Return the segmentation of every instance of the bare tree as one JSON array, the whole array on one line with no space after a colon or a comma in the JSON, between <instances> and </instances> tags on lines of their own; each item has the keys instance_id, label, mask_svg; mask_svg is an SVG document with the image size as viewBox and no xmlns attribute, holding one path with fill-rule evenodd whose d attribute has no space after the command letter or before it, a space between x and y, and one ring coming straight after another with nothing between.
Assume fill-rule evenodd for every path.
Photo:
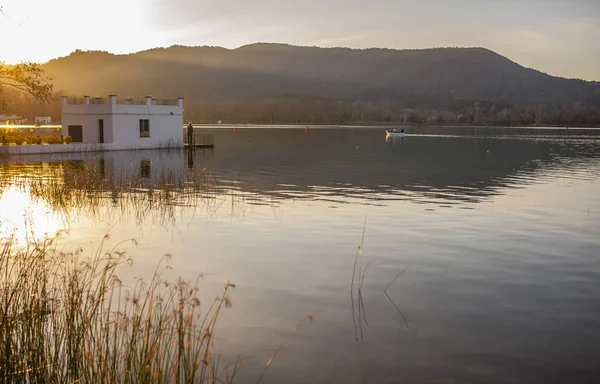
<instances>
[{"instance_id":1,"label":"bare tree","mask_svg":"<svg viewBox=\"0 0 600 384\"><path fill-rule=\"evenodd\" d=\"M28 95L34 98L41 103L49 103L53 97L53 86L50 81L51 79L47 77L39 64L33 63L23 63L14 65L10 65L0 62L0 111L4 110L8 107L10 99L9 95L7 91L11 89Z\"/></svg>"}]
</instances>

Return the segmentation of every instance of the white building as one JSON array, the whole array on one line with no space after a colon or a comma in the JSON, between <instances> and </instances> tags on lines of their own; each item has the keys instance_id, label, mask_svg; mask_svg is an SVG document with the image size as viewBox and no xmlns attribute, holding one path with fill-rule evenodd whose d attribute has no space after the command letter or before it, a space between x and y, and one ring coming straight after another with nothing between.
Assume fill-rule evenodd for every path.
<instances>
[{"instance_id":1,"label":"white building","mask_svg":"<svg viewBox=\"0 0 600 384\"><path fill-rule=\"evenodd\" d=\"M27 119L17 115L0 115L0 124L6 124L21 125L26 123Z\"/></svg>"},{"instance_id":2,"label":"white building","mask_svg":"<svg viewBox=\"0 0 600 384\"><path fill-rule=\"evenodd\" d=\"M73 143L95 144L100 148L108 150L141 149L175 147L183 147L183 98L174 99L158 100L148 96L143 99L135 99L131 98L119 99L114 95L109 95L108 98L93 98L86 96L81 99L73 99L62 96L62 134L71 136Z\"/></svg>"},{"instance_id":3,"label":"white building","mask_svg":"<svg viewBox=\"0 0 600 384\"><path fill-rule=\"evenodd\" d=\"M35 119L35 124L50 124L51 122L51 117L49 116L36 116Z\"/></svg>"}]
</instances>

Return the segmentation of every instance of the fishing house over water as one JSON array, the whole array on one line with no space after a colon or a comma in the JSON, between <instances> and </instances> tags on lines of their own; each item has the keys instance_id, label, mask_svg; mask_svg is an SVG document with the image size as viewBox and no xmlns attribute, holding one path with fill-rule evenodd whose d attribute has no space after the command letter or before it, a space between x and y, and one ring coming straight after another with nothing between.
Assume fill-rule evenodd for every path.
<instances>
[{"instance_id":1,"label":"fishing house over water","mask_svg":"<svg viewBox=\"0 0 600 384\"><path fill-rule=\"evenodd\" d=\"M62 97L62 134L71 136L73 143L95 144L109 150L144 149L174 147L183 147L183 137L182 133L183 119L183 98L173 99L155 99L149 96L142 98L119 98L114 94L107 97L92 97L74 98Z\"/></svg>"}]
</instances>

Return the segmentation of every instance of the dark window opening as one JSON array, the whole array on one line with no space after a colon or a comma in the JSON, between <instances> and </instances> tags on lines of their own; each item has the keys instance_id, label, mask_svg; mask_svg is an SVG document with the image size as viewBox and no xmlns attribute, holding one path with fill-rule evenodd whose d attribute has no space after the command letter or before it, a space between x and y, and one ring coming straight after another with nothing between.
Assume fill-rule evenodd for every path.
<instances>
[{"instance_id":1,"label":"dark window opening","mask_svg":"<svg viewBox=\"0 0 600 384\"><path fill-rule=\"evenodd\" d=\"M150 178L151 174L151 161L149 160L141 160L140 165L140 173L142 178Z\"/></svg>"},{"instance_id":2,"label":"dark window opening","mask_svg":"<svg viewBox=\"0 0 600 384\"><path fill-rule=\"evenodd\" d=\"M100 158L99 163L100 178L105 179L106 175L105 163L105 159L104 158Z\"/></svg>"},{"instance_id":3,"label":"dark window opening","mask_svg":"<svg viewBox=\"0 0 600 384\"><path fill-rule=\"evenodd\" d=\"M84 128L80 125L69 125L68 128L68 135L72 137L72 142L77 143L79 143L83 142L83 133L82 128Z\"/></svg>"},{"instance_id":4,"label":"dark window opening","mask_svg":"<svg viewBox=\"0 0 600 384\"><path fill-rule=\"evenodd\" d=\"M150 137L150 123L149 125L150 120L146 119L140 119L139 124L140 133L140 137Z\"/></svg>"}]
</instances>

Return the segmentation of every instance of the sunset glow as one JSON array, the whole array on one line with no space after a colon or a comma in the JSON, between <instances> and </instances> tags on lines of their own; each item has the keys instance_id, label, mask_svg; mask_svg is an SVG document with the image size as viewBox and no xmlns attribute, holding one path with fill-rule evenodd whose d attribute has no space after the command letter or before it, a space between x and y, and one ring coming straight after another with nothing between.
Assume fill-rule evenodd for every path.
<instances>
[{"instance_id":1,"label":"sunset glow","mask_svg":"<svg viewBox=\"0 0 600 384\"><path fill-rule=\"evenodd\" d=\"M10 63L25 61L43 62L70 53L75 50L103 50L120 54L177 44L194 46L209 45L231 48L258 42L290 43L294 45L345 46L353 48L381 47L397 49L429 48L446 46L485 47L501 54L523 65L554 75L600 81L600 50L597 43L600 38L600 2L580 0L535 1L467 0L448 1L432 0L418 2L398 0L349 1L342 6L335 0L292 2L277 2L270 0L220 2L215 0L198 1L186 0L108 0L100 2L82 2L74 0L0 0L4 15L0 15L0 35L4 37L0 60Z\"/></svg>"},{"instance_id":2,"label":"sunset glow","mask_svg":"<svg viewBox=\"0 0 600 384\"><path fill-rule=\"evenodd\" d=\"M61 229L60 223L60 219L47 204L39 201L34 201L28 192L15 186L4 189L0 197L0 237L5 237L14 234L17 244L21 245L25 245L28 239L34 238L43 239L45 234L51 236Z\"/></svg>"},{"instance_id":3,"label":"sunset glow","mask_svg":"<svg viewBox=\"0 0 600 384\"><path fill-rule=\"evenodd\" d=\"M82 2L74 0L61 0L54 2L31 0L2 0L4 14L0 19L0 36L11 36L11 39L3 39L3 48L0 54L0 60L10 63L25 61L44 62L57 57L67 55L76 49L93 50L108 50L114 53L127 53L164 44L160 36L155 35L151 29L144 26L148 22L145 2L134 0L121 1L111 0L100 2Z\"/></svg>"}]
</instances>

